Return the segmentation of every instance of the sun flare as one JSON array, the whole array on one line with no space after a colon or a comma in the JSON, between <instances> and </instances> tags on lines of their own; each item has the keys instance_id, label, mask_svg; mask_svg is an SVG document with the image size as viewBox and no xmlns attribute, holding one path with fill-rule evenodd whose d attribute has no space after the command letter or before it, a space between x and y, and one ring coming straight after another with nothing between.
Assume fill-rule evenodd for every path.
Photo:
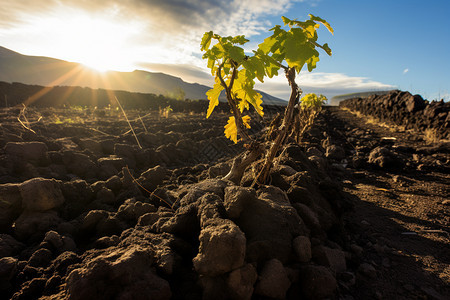
<instances>
[{"instance_id":1,"label":"sun flare","mask_svg":"<svg viewBox=\"0 0 450 300\"><path fill-rule=\"evenodd\" d=\"M58 15L53 18L47 18L43 19L40 25L40 30L50 33L46 38L52 37L54 40L54 47L53 52L58 53L61 58L72 61L81 63L88 67L99 71L114 70L128 70L132 69L132 58L128 48L131 40L139 35L139 25L131 22L120 22L120 20L107 16L92 15L81 12L77 13L65 14L65 16Z\"/></svg>"}]
</instances>

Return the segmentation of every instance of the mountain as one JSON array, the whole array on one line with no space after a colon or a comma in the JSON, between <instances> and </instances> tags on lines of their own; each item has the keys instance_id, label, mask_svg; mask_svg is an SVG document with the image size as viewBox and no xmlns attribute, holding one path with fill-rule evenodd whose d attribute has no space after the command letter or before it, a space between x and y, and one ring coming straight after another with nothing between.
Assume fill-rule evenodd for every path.
<instances>
[{"instance_id":1,"label":"mountain","mask_svg":"<svg viewBox=\"0 0 450 300\"><path fill-rule=\"evenodd\" d=\"M183 97L190 99L207 99L205 94L211 87L195 83L187 83L180 78L162 73L155 73L146 71L138 70L131 72L107 71L109 72L98 72L88 68L80 64L47 57L33 56L24 55L0 46L0 81L11 82L17 82L47 86L76 86L117 90L145 93L159 94L176 98ZM263 95L263 100L265 104L286 105L287 102L263 92L259 92ZM225 96L221 95L221 101L225 101Z\"/></svg>"}]
</instances>

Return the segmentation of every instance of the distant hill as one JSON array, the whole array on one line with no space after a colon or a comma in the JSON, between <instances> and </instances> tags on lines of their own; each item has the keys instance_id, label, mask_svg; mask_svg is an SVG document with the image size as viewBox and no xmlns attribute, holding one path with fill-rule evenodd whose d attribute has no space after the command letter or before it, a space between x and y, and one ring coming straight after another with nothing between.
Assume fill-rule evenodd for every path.
<instances>
[{"instance_id":1,"label":"distant hill","mask_svg":"<svg viewBox=\"0 0 450 300\"><path fill-rule=\"evenodd\" d=\"M89 87L95 89L121 90L125 91L156 94L175 98L184 96L184 98L195 100L200 99L207 99L205 94L211 87L195 83L187 83L180 78L162 73L156 73L139 70L131 72L108 71L103 73L92 70L80 64L47 57L33 56L24 55L0 46L0 81L11 82L16 82L46 86L72 86ZM263 92L259 92L262 94L264 103L270 105L286 105L288 102ZM221 101L225 101L225 96L221 95Z\"/></svg>"},{"instance_id":2,"label":"distant hill","mask_svg":"<svg viewBox=\"0 0 450 300\"><path fill-rule=\"evenodd\" d=\"M331 98L330 105L338 105L340 101L353 98L363 98L368 97L372 95L382 95L390 93L393 90L388 90L384 91L374 91L360 92L345 94L335 96Z\"/></svg>"}]
</instances>

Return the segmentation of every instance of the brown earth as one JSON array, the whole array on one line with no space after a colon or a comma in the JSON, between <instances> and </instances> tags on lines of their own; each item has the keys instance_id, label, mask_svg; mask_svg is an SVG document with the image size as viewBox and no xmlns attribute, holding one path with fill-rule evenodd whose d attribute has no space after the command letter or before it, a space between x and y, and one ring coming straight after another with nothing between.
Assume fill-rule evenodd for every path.
<instances>
[{"instance_id":1,"label":"brown earth","mask_svg":"<svg viewBox=\"0 0 450 300\"><path fill-rule=\"evenodd\" d=\"M329 108L330 116L326 124L328 131L338 144L345 145L350 167L335 170L346 191L354 196L354 210L346 216L349 232L356 245L361 246L359 259L356 263L367 263L375 267L370 276L356 282L351 293L356 299L447 299L450 295L450 195L450 150L448 142L439 144L428 145L424 134L405 130L395 125L381 124L370 118L336 108ZM364 165L359 162L362 153L382 144L387 145L393 152L400 166L384 167Z\"/></svg>"},{"instance_id":2,"label":"brown earth","mask_svg":"<svg viewBox=\"0 0 450 300\"><path fill-rule=\"evenodd\" d=\"M450 153L448 142L428 143L429 138L422 133L384 124L335 107L326 107L301 145L289 145L285 155L271 175L271 185L251 189L237 186L219 179L228 171L232 158L243 150L241 146L232 144L222 136L227 116L218 113L208 120L196 113L173 113L166 118L157 112L129 111L129 118L142 148L138 144L122 115L118 111L81 109L73 110L29 109L18 117L21 109L5 109L0 112L0 208L0 297L18 299L86 299L90 297L132 299L139 295L146 299L299 299L448 299L450 295L450 239L449 235ZM263 126L253 123L252 134L259 137L263 132ZM249 170L240 185L248 186L254 174ZM130 174L141 184L136 186Z\"/></svg>"}]
</instances>

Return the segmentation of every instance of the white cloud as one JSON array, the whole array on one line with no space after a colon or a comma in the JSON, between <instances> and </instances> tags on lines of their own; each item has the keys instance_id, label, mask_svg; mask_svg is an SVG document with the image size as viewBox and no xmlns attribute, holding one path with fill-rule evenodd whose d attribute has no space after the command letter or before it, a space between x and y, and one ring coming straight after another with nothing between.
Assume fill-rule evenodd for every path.
<instances>
[{"instance_id":1,"label":"white cloud","mask_svg":"<svg viewBox=\"0 0 450 300\"><path fill-rule=\"evenodd\" d=\"M396 88L396 86L371 80L365 77L354 77L339 73L321 73L308 73L302 74L295 80L304 93L316 93L323 94L330 99L332 97L336 95L355 92L379 90L388 90ZM282 76L278 76L278 77L266 80L265 83L258 83L257 88L267 92L277 97L284 99L288 99L290 94L290 88L287 83L287 80Z\"/></svg>"},{"instance_id":2,"label":"white cloud","mask_svg":"<svg viewBox=\"0 0 450 300\"><path fill-rule=\"evenodd\" d=\"M403 70L403 74L405 74L409 72L409 69L407 68Z\"/></svg>"}]
</instances>

